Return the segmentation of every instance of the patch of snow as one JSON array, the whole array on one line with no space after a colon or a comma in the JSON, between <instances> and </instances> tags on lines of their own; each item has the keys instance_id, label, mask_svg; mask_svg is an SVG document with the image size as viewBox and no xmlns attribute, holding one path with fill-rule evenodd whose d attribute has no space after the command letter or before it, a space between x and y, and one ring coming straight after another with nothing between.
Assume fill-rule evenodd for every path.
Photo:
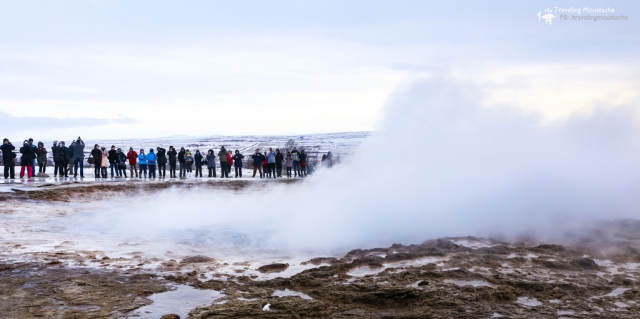
<instances>
[{"instance_id":1,"label":"patch of snow","mask_svg":"<svg viewBox=\"0 0 640 319\"><path fill-rule=\"evenodd\" d=\"M446 283L453 284L459 286L465 286L469 285L475 287L490 287L492 288L496 286L482 280L462 281L464 280L447 280L449 279L443 281Z\"/></svg>"},{"instance_id":2,"label":"patch of snow","mask_svg":"<svg viewBox=\"0 0 640 319\"><path fill-rule=\"evenodd\" d=\"M571 310L558 310L557 313L559 315L574 315L575 313L575 311Z\"/></svg>"},{"instance_id":3,"label":"patch of snow","mask_svg":"<svg viewBox=\"0 0 640 319\"><path fill-rule=\"evenodd\" d=\"M617 288L610 292L610 293L603 296L604 297L613 297L618 296L622 294L626 291L630 289L631 288Z\"/></svg>"},{"instance_id":4,"label":"patch of snow","mask_svg":"<svg viewBox=\"0 0 640 319\"><path fill-rule=\"evenodd\" d=\"M622 302L617 301L619 302L614 302L615 305L620 308L625 308L630 306L626 303Z\"/></svg>"},{"instance_id":5,"label":"patch of snow","mask_svg":"<svg viewBox=\"0 0 640 319\"><path fill-rule=\"evenodd\" d=\"M535 307L542 305L542 303L535 298L523 297L519 297L516 302L520 304L528 306Z\"/></svg>"},{"instance_id":6,"label":"patch of snow","mask_svg":"<svg viewBox=\"0 0 640 319\"><path fill-rule=\"evenodd\" d=\"M312 298L306 294L300 292L294 291L287 289L283 290L275 290L275 291L272 296L282 297L291 296L298 296L304 299L306 299L310 300L314 298Z\"/></svg>"}]
</instances>

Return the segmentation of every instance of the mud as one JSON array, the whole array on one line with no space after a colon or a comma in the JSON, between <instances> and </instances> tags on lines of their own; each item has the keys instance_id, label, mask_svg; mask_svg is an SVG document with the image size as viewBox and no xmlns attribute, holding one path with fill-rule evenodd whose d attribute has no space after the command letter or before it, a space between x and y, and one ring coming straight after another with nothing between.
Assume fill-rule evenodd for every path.
<instances>
[{"instance_id":1,"label":"mud","mask_svg":"<svg viewBox=\"0 0 640 319\"><path fill-rule=\"evenodd\" d=\"M137 309L153 303L149 297L174 289L178 285L188 285L196 289L217 291L220 297L190 310L187 318L496 318L637 318L640 305L640 221L627 220L602 223L563 244L538 243L531 239L511 243L473 237L437 239L414 245L395 245L372 249L357 249L340 256L319 256L306 260L284 259L279 261L231 260L200 254L165 257L150 257L141 252L127 256L109 256L102 251L78 250L62 241L50 250L26 249L4 237L0 258L0 312L3 318L177 318L173 313L136 313ZM43 186L35 190L0 194L5 202L17 205L23 202L43 203L70 200L65 193L74 192L79 200L95 200L96 189L102 199L133 192L142 193L169 187L197 187L222 188L240 191L259 186L246 182L233 183L116 183L97 185L72 184ZM11 214L12 205L3 205L3 213Z\"/></svg>"}]
</instances>

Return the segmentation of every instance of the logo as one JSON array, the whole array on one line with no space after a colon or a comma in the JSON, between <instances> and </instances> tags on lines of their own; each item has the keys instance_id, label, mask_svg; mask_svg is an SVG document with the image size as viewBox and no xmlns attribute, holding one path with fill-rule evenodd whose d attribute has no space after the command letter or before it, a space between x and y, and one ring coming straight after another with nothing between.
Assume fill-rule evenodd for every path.
<instances>
[{"instance_id":1,"label":"logo","mask_svg":"<svg viewBox=\"0 0 640 319\"><path fill-rule=\"evenodd\" d=\"M541 16L542 12L541 10L537 15L540 21L544 19L545 20L545 24L547 24L551 25L552 23L552 19L557 17L551 13L552 11L552 10L548 8L544 10L546 14L542 15Z\"/></svg>"}]
</instances>

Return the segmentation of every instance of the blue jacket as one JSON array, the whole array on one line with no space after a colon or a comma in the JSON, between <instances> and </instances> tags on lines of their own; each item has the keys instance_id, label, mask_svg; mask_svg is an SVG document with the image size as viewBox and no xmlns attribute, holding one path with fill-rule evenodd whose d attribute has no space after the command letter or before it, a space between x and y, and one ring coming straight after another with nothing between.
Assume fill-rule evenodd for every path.
<instances>
[{"instance_id":1,"label":"blue jacket","mask_svg":"<svg viewBox=\"0 0 640 319\"><path fill-rule=\"evenodd\" d=\"M138 156L138 160L140 165L146 165L148 164L147 159L147 155L142 153L141 152Z\"/></svg>"},{"instance_id":2,"label":"blue jacket","mask_svg":"<svg viewBox=\"0 0 640 319\"><path fill-rule=\"evenodd\" d=\"M153 149L150 149L149 153L146 156L147 164L150 165L156 165L157 163L157 159L156 155L153 151Z\"/></svg>"},{"instance_id":3,"label":"blue jacket","mask_svg":"<svg viewBox=\"0 0 640 319\"><path fill-rule=\"evenodd\" d=\"M276 153L272 151L268 153L267 152L267 157L268 163L276 163Z\"/></svg>"},{"instance_id":4,"label":"blue jacket","mask_svg":"<svg viewBox=\"0 0 640 319\"><path fill-rule=\"evenodd\" d=\"M263 154L259 153L257 154L252 155L253 162L254 166L262 166L262 163L264 159L265 158Z\"/></svg>"},{"instance_id":5,"label":"blue jacket","mask_svg":"<svg viewBox=\"0 0 640 319\"><path fill-rule=\"evenodd\" d=\"M198 151L196 151L196 153L194 157L195 161L195 165L197 166L201 166L202 165L202 161L203 157L201 153Z\"/></svg>"}]
</instances>

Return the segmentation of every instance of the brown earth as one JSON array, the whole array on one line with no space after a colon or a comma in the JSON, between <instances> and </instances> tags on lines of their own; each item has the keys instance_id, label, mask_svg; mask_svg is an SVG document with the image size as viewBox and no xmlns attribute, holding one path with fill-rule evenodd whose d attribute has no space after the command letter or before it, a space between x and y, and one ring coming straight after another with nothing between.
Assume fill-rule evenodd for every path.
<instances>
[{"instance_id":1,"label":"brown earth","mask_svg":"<svg viewBox=\"0 0 640 319\"><path fill-rule=\"evenodd\" d=\"M39 261L0 261L0 318L118 318L131 316L134 310L151 302L147 297L166 291L176 284L186 284L198 289L211 289L224 293L224 297L211 304L193 309L187 318L486 318L501 316L513 318L637 318L640 307L640 221L626 220L603 223L570 240L565 245L541 244L529 239L511 243L473 237L437 239L416 245L395 244L386 248L356 249L341 257L318 257L303 263L314 267L287 278L279 277L263 280L239 270L224 277L210 279L205 275L206 269L219 267L223 261L200 255L163 262L156 270L142 269L143 263L115 270L81 266L91 263L107 266L120 260L83 253L35 253ZM0 198L5 201L67 201L71 199L94 200L93 193L118 195L124 192L147 192L170 187L206 187L239 190L262 186L243 181L225 181L220 183L133 183L44 185L35 191L3 193ZM287 269L289 264L269 264L260 270L269 273L278 273ZM286 290L299 295L276 297L274 293ZM72 267L68 261L81 262ZM166 313L164 318L177 318Z\"/></svg>"}]
</instances>

